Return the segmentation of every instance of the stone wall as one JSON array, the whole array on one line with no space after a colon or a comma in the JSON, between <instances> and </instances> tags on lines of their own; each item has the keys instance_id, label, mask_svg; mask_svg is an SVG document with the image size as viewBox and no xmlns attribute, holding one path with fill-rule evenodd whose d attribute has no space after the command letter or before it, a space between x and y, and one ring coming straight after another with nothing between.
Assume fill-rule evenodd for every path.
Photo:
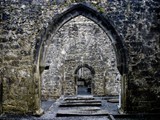
<instances>
[{"instance_id":1,"label":"stone wall","mask_svg":"<svg viewBox=\"0 0 160 120\"><path fill-rule=\"evenodd\" d=\"M34 112L40 108L40 76L38 69L39 64L36 64L35 50L36 42L43 38L48 31L47 31L53 21L52 18L54 18L71 6L84 1L82 0L70 0L66 1L64 0L52 1L40 0L42 1L32 0L27 1L25 0L4 0L0 2L0 66L0 86L3 90L1 91L2 99L0 102L0 112L3 106L3 112L25 113ZM94 9L104 16L108 19L124 42L125 42L126 50L128 54L127 64L128 72L123 76L125 83L126 94L125 98L121 98L125 100L123 109L127 112L160 112L160 87L159 83L160 79L159 77L160 73L160 49L159 18L159 11L160 5L158 0L147 0L149 1L141 0L126 0L122 1L112 0L102 0L98 1L94 0L86 0L83 4ZM42 48L37 47L38 50Z\"/></svg>"}]
</instances>

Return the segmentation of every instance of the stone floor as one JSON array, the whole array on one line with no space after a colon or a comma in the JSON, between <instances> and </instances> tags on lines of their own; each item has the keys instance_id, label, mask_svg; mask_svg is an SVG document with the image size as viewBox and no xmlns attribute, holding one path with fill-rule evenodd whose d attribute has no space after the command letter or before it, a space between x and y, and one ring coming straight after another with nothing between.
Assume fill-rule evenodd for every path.
<instances>
[{"instance_id":1,"label":"stone floor","mask_svg":"<svg viewBox=\"0 0 160 120\"><path fill-rule=\"evenodd\" d=\"M110 120L108 116L109 115L103 116L104 115L100 116L76 116L64 117L66 116L60 117L56 117L56 115L59 109L60 110L71 110L76 109L78 110L82 108L88 108L92 107L93 109L93 106L84 106L68 107L59 107L61 103L65 101L63 100L67 98L61 97L60 99L53 103L53 104L45 114L38 118L36 119L52 119L54 118L56 120ZM94 98L97 100L100 100L102 104L100 107L102 109L107 111L112 114L118 114L117 105L117 103L108 103L107 100L105 100L99 97ZM77 96L80 97L82 96ZM89 97L91 96L86 96Z\"/></svg>"},{"instance_id":2,"label":"stone floor","mask_svg":"<svg viewBox=\"0 0 160 120\"><path fill-rule=\"evenodd\" d=\"M159 116L150 117L140 116L121 116L118 112L117 105L119 104L115 102L115 99L114 102L108 102L110 98L113 98L109 96L107 97L102 97L104 98L98 97L94 97L95 100L100 101L101 101L101 106L95 107L97 106L83 106L65 107L58 107L65 101L66 97L62 97L56 101L42 101L42 108L43 108L45 112L42 116L38 117L33 116L29 115L2 115L0 116L0 120L159 120ZM107 115L89 116L68 116L58 117L56 116L58 111L61 110L74 110L72 109L79 111L77 110L84 109L99 109L107 112L109 114ZM82 96L78 96L76 97L80 97ZM90 95L89 97L91 97Z\"/></svg>"}]
</instances>

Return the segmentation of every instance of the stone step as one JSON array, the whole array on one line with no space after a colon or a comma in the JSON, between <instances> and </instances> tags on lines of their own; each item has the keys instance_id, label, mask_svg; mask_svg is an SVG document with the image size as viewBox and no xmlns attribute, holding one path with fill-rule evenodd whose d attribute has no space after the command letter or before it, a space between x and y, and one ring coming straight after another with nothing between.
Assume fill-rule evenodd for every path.
<instances>
[{"instance_id":1,"label":"stone step","mask_svg":"<svg viewBox=\"0 0 160 120\"><path fill-rule=\"evenodd\" d=\"M80 102L78 103L63 103L58 106L61 107L68 107L81 106L101 106L101 102L91 103L86 103L88 102L85 103L81 102L83 103Z\"/></svg>"},{"instance_id":2,"label":"stone step","mask_svg":"<svg viewBox=\"0 0 160 120\"><path fill-rule=\"evenodd\" d=\"M101 101L99 100L68 100L64 101L64 103L101 103Z\"/></svg>"},{"instance_id":3,"label":"stone step","mask_svg":"<svg viewBox=\"0 0 160 120\"><path fill-rule=\"evenodd\" d=\"M91 109L78 109L64 110L58 110L57 115L55 116L60 117L75 116L107 116L109 113L107 111L99 109L95 109L89 108Z\"/></svg>"},{"instance_id":4,"label":"stone step","mask_svg":"<svg viewBox=\"0 0 160 120\"><path fill-rule=\"evenodd\" d=\"M68 97L64 99L64 101L71 100L94 100L96 98L90 97Z\"/></svg>"},{"instance_id":5,"label":"stone step","mask_svg":"<svg viewBox=\"0 0 160 120\"><path fill-rule=\"evenodd\" d=\"M108 99L107 102L114 103L118 103L119 101L119 99Z\"/></svg>"}]
</instances>

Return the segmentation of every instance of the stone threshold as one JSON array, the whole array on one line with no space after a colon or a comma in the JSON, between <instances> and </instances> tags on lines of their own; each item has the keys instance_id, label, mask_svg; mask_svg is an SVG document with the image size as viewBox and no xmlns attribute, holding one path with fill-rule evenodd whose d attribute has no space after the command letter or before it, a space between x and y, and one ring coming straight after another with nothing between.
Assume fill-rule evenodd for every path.
<instances>
[{"instance_id":1,"label":"stone threshold","mask_svg":"<svg viewBox=\"0 0 160 120\"><path fill-rule=\"evenodd\" d=\"M56 116L59 117L75 116L108 116L108 112L104 110L100 110L90 109L82 109L80 110L74 109L70 110L60 110L58 111Z\"/></svg>"}]
</instances>

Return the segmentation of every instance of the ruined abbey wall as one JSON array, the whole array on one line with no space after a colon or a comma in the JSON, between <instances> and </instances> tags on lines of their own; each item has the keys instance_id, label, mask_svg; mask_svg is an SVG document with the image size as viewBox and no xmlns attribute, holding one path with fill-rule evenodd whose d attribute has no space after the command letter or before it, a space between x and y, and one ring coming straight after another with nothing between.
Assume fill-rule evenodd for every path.
<instances>
[{"instance_id":1,"label":"ruined abbey wall","mask_svg":"<svg viewBox=\"0 0 160 120\"><path fill-rule=\"evenodd\" d=\"M40 104L41 92L40 88L41 83L40 78L41 76L39 72L39 62L34 62L40 60L35 57L35 50L41 50L41 47L37 47L36 43L45 37L46 39L50 37L46 35L52 27L51 25L56 17L69 8L81 2L86 6L91 8L97 11L107 19L117 32L121 39L124 43L127 56L126 62L126 66L128 69L126 73L122 75L122 80L126 81L122 86L125 91L125 99L122 95L123 105L123 110L127 112L159 112L160 108L160 87L159 83L160 79L160 54L159 13L160 4L158 0L130 0L126 1L108 0L85 0L87 1L79 0L70 0L66 1L64 0L52 1L40 0L42 1L31 0L27 1L23 0L5 0L0 2L0 72L0 112L19 113L26 113L30 112L34 113L40 108Z\"/></svg>"}]
</instances>

